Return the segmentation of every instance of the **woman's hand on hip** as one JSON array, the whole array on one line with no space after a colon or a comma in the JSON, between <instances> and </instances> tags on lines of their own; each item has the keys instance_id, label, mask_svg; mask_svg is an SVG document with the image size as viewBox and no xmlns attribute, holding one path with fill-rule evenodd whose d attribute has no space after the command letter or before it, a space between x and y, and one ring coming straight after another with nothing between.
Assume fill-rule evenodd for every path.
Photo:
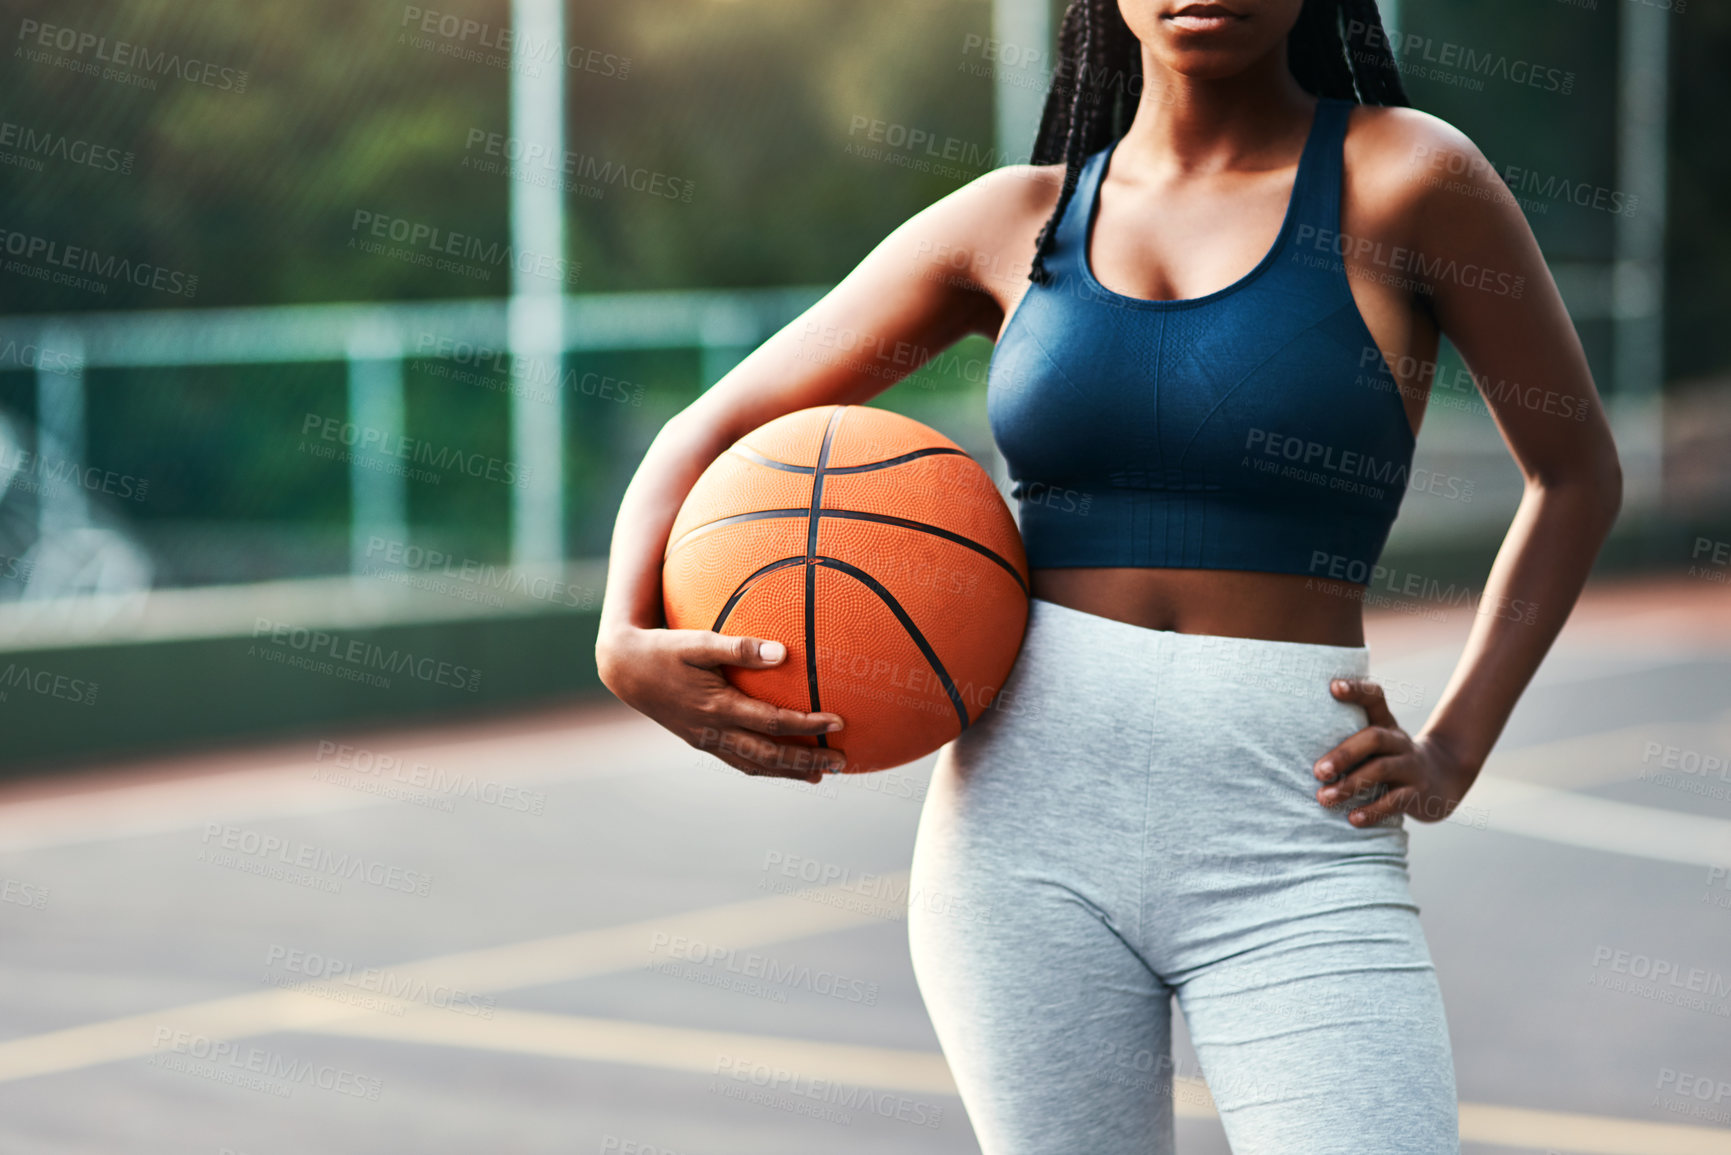
<instances>
[{"instance_id":1,"label":"woman's hand on hip","mask_svg":"<svg viewBox=\"0 0 1731 1155\"><path fill-rule=\"evenodd\" d=\"M694 630L627 627L610 631L596 644L597 668L603 682L617 697L693 746L750 775L792 778L814 783L845 765L845 756L839 751L777 740L788 736L825 734L842 728L842 718L832 713L809 713L781 708L745 694L730 683L720 668L729 665L756 669L773 668L786 659L786 647L779 642Z\"/></svg>"},{"instance_id":2,"label":"woman's hand on hip","mask_svg":"<svg viewBox=\"0 0 1731 1155\"><path fill-rule=\"evenodd\" d=\"M1324 807L1353 806L1348 816L1353 825L1363 827L1379 823L1397 813L1408 814L1421 821L1434 822L1448 817L1460 803L1473 777L1443 746L1423 735L1413 737L1400 727L1389 709L1380 685L1368 679L1335 679L1329 686L1335 699L1364 707L1369 724L1324 755L1314 766L1315 777L1325 784L1318 788L1317 799Z\"/></svg>"}]
</instances>

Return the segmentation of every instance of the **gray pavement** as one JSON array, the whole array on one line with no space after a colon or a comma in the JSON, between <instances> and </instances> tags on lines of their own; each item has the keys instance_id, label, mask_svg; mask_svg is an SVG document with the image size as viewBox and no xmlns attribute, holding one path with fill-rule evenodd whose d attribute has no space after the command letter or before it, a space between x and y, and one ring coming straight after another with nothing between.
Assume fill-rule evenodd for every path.
<instances>
[{"instance_id":1,"label":"gray pavement","mask_svg":"<svg viewBox=\"0 0 1731 1155\"><path fill-rule=\"evenodd\" d=\"M7 1154L608 1153L663 1155L978 1151L948 1082L908 964L901 890L929 765L811 788L740 778L623 711L599 708L437 730L325 735L255 750L121 767L0 794L0 1151ZM1652 637L1633 629L1567 635L1522 704L1488 773L1604 802L1585 819L1504 793L1441 826L1411 825L1413 882L1450 1011L1468 1152L1731 1152L1731 843L1716 861L1687 861L1731 824L1731 770L1702 769L1731 754L1731 648L1720 635ZM1379 672L1440 692L1459 639L1373 646ZM1227 1152L1221 1129L1186 1082L1178 1132L1184 1155ZM1595 841L1634 837L1644 852L1606 851ZM1177 1072L1197 1071L1180 1037Z\"/></svg>"}]
</instances>

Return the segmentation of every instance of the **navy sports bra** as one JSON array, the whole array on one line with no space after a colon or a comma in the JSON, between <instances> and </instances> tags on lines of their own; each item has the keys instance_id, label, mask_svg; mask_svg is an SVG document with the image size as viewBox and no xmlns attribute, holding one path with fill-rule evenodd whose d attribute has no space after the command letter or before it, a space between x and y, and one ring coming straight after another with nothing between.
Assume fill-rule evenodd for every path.
<instances>
[{"instance_id":1,"label":"navy sports bra","mask_svg":"<svg viewBox=\"0 0 1731 1155\"><path fill-rule=\"evenodd\" d=\"M1342 153L1350 102L1320 99L1278 238L1259 264L1236 283L1200 298L1155 301L1116 294L1095 280L1086 256L1101 180L1116 144L1088 158L1045 261L1053 282L1030 285L993 353L989 375L988 414L994 437L1009 465L1029 567L1115 566L1200 568L1310 574L1367 584L1406 489L1415 440L1395 382L1354 302L1338 247Z\"/></svg>"}]
</instances>

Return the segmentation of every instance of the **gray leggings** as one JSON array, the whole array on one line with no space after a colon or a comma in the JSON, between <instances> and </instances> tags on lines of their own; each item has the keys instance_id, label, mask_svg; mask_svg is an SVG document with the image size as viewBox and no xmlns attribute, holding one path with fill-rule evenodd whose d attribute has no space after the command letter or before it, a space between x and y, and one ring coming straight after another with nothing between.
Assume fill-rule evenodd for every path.
<instances>
[{"instance_id":1,"label":"gray leggings","mask_svg":"<svg viewBox=\"0 0 1731 1155\"><path fill-rule=\"evenodd\" d=\"M1035 599L1023 648L997 705L941 753L919 824L910 890L909 935L918 984L985 1155L1170 1155L1174 1148L1169 1002L1176 997L1235 1155L1432 1155L1459 1152L1453 1064L1439 988L1408 885L1403 819L1361 830L1314 800L1313 760L1366 723L1363 710L1331 698L1328 679L1368 673L1368 650L1152 631Z\"/></svg>"}]
</instances>

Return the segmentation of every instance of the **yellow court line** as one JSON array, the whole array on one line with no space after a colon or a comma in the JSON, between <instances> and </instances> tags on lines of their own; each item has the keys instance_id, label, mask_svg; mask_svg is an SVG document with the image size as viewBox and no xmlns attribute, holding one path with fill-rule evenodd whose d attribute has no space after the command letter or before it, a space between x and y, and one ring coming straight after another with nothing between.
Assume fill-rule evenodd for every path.
<instances>
[{"instance_id":1,"label":"yellow court line","mask_svg":"<svg viewBox=\"0 0 1731 1155\"><path fill-rule=\"evenodd\" d=\"M793 1082L827 1081L866 1089L953 1096L957 1090L941 1053L833 1043L498 1008L490 1019L417 1007L416 1012L400 1017L374 1015L316 1028L318 1034L487 1050L728 1076L757 1074L766 1090Z\"/></svg>"},{"instance_id":2,"label":"yellow court line","mask_svg":"<svg viewBox=\"0 0 1731 1155\"><path fill-rule=\"evenodd\" d=\"M940 1053L832 1043L548 1013L498 1009L490 1020L417 1006L403 1017L376 1015L310 1029L319 1034L534 1055L715 1075L727 1083L834 1101L859 1101L854 1092L871 1090L940 1096L957 1094L951 1074ZM1517 1149L1567 1151L1574 1155L1726 1155L1731 1152L1731 1130L1468 1102L1459 1107L1461 1140ZM1201 1079L1179 1077L1174 1080L1174 1113L1183 1118L1218 1118L1205 1084Z\"/></svg>"},{"instance_id":3,"label":"yellow court line","mask_svg":"<svg viewBox=\"0 0 1731 1155\"><path fill-rule=\"evenodd\" d=\"M650 946L654 934L676 935L738 949L797 939L882 921L900 912L840 886L811 889L669 915L640 922L452 954L385 968L395 984L441 984L477 993L515 989L624 971L651 959ZM0 1082L77 1069L157 1052L163 1030L227 1041L284 1030L306 1030L379 1013L306 991L272 988L0 1042ZM906 872L874 876L893 893L905 885ZM412 1009L416 1004L375 997L376 1002Z\"/></svg>"},{"instance_id":4,"label":"yellow court line","mask_svg":"<svg viewBox=\"0 0 1731 1155\"><path fill-rule=\"evenodd\" d=\"M271 989L0 1042L0 1082L74 1070L157 1052L162 1029L226 1041L283 1031L471 1048L713 1074L722 1073L744 1085L792 1071L808 1082L821 1078L861 1089L948 1096L956 1091L942 1054L494 1008L490 1019L374 995L402 1014L382 1014L302 991ZM625 925L440 956L387 969L398 981L427 980L481 994L624 971L643 962L655 934L679 935L735 949L787 941L880 921L895 913L845 887L828 887L685 912ZM1713 1128L1469 1103L1460 1106L1462 1140L1530 1150L1564 1150L1584 1155L1731 1155L1731 1132ZM1175 1081L1174 1108L1179 1117L1215 1117L1204 1082L1182 1077ZM892 892L907 880L902 874L880 876Z\"/></svg>"}]
</instances>

